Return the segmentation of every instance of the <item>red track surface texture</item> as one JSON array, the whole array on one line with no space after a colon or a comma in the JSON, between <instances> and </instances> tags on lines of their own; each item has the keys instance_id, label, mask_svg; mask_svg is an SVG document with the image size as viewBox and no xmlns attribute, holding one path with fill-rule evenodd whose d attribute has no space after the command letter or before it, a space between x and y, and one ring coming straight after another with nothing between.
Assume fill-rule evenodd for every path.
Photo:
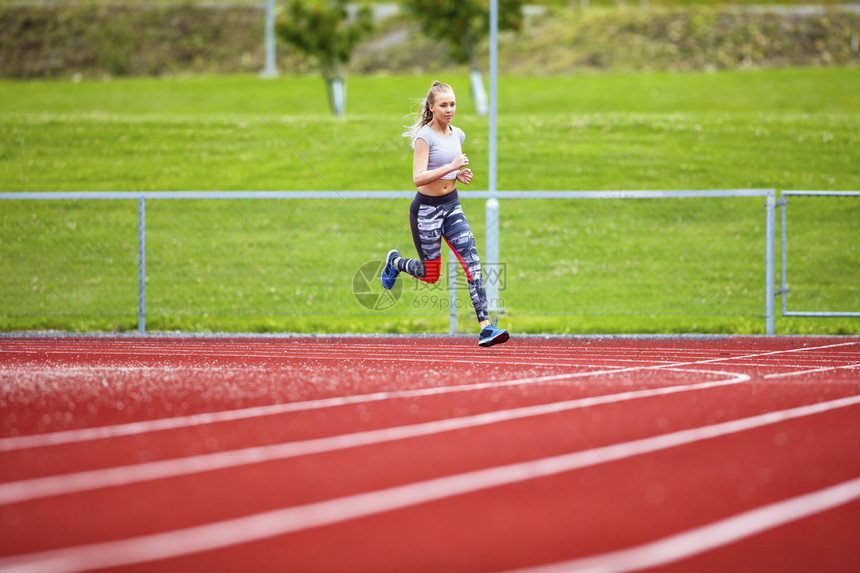
<instances>
[{"instance_id":1,"label":"red track surface texture","mask_svg":"<svg viewBox=\"0 0 860 573\"><path fill-rule=\"evenodd\" d=\"M0 571L140 570L451 571L634 571L860 571L860 338L607 339L514 339L506 345L484 350L463 339L365 338L0 338Z\"/></svg>"}]
</instances>

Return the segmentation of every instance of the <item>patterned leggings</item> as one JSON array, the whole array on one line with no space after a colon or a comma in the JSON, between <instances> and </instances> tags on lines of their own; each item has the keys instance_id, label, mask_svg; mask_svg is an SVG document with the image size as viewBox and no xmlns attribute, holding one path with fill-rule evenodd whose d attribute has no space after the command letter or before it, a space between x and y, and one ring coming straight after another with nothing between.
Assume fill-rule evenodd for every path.
<instances>
[{"instance_id":1,"label":"patterned leggings","mask_svg":"<svg viewBox=\"0 0 860 573\"><path fill-rule=\"evenodd\" d=\"M443 237L456 254L467 278L470 296L479 322L488 319L487 302L482 272L473 234L464 214L456 190L451 193L440 197L417 194L411 205L409 219L414 243L420 259L411 259L401 258L397 265L400 270L425 282L434 283L440 278L441 241Z\"/></svg>"}]
</instances>

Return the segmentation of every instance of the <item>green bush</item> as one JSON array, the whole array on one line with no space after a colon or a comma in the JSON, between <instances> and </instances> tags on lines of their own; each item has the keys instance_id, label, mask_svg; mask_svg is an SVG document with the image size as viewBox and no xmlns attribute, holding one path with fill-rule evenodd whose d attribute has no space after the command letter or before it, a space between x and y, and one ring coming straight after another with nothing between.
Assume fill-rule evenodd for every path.
<instances>
[{"instance_id":1,"label":"green bush","mask_svg":"<svg viewBox=\"0 0 860 573\"><path fill-rule=\"evenodd\" d=\"M499 56L506 70L521 73L560 74L585 69L601 69L631 71L670 70L678 71L811 66L850 65L860 63L857 42L860 14L840 11L824 11L820 13L752 11L722 7L718 8L654 8L647 10L594 9L586 11L552 10L534 22L520 35L502 43Z\"/></svg>"},{"instance_id":2,"label":"green bush","mask_svg":"<svg viewBox=\"0 0 860 573\"><path fill-rule=\"evenodd\" d=\"M161 76L182 73L226 73L261 69L263 58L263 12L260 6L208 7L186 4L146 5L80 4L29 6L0 6L0 76L25 78L67 76L77 73L89 76Z\"/></svg>"},{"instance_id":3,"label":"green bush","mask_svg":"<svg viewBox=\"0 0 860 573\"><path fill-rule=\"evenodd\" d=\"M544 15L527 19L519 33L501 34L500 63L502 72L523 75L567 74L583 70L694 70L845 65L860 63L860 14L835 8L802 11L776 8L769 10L720 6L684 8L596 8L584 11L549 7ZM0 77L32 78L82 75L86 77L168 75L191 73L255 73L263 68L264 53L263 30L264 17L261 5L201 5L186 3L84 4L29 5L0 5ZM428 40L409 17L402 14L380 24L374 34L356 47L349 71L366 73L418 73L457 68L444 45ZM278 68L284 73L304 73L310 70L308 61L283 44L278 49ZM484 41L479 48L478 61L485 61L487 46Z\"/></svg>"}]
</instances>

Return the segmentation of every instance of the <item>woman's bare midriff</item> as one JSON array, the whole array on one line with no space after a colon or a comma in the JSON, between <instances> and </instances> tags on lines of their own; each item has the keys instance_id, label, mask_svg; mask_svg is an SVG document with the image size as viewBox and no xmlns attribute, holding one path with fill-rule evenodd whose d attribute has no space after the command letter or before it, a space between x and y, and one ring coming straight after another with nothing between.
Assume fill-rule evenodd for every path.
<instances>
[{"instance_id":1,"label":"woman's bare midriff","mask_svg":"<svg viewBox=\"0 0 860 573\"><path fill-rule=\"evenodd\" d=\"M444 180L446 179L440 179L428 184L418 187L418 192L424 195L433 196L440 196L448 194L452 192L456 189L456 179Z\"/></svg>"}]
</instances>

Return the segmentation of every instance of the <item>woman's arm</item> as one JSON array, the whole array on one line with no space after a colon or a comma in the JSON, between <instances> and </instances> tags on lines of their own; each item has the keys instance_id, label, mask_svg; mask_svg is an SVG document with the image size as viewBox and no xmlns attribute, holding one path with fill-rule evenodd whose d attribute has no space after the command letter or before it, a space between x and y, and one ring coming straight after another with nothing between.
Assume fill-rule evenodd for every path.
<instances>
[{"instance_id":1,"label":"woman's arm","mask_svg":"<svg viewBox=\"0 0 860 573\"><path fill-rule=\"evenodd\" d=\"M468 164L468 157L464 154L460 154L450 163L446 165L430 171L427 170L429 159L429 145L422 139L415 139L415 145L413 163L413 181L417 188L428 184L440 179L444 176L453 171L459 171L460 168Z\"/></svg>"}]
</instances>

